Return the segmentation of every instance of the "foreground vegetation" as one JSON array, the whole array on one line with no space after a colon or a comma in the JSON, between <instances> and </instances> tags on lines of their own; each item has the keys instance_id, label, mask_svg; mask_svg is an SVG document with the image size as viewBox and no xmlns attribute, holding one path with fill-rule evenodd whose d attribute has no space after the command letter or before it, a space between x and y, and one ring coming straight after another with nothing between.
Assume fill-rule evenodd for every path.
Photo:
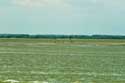
<instances>
[{"instance_id":1,"label":"foreground vegetation","mask_svg":"<svg viewBox=\"0 0 125 83\"><path fill-rule=\"evenodd\" d=\"M125 40L120 40L114 39L116 40L110 39L71 39L73 40L65 39L25 39L19 39L11 38L13 39L2 38L4 39L0 39L0 78L1 82L0 83L5 83L6 80L10 79L17 80L22 83L74 83L125 83Z\"/></svg>"}]
</instances>

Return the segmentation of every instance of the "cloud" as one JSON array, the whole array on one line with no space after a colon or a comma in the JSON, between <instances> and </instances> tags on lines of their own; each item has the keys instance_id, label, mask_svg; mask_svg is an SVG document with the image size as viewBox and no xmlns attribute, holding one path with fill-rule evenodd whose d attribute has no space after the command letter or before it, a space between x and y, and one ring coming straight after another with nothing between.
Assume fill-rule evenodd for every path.
<instances>
[{"instance_id":1,"label":"cloud","mask_svg":"<svg viewBox=\"0 0 125 83\"><path fill-rule=\"evenodd\" d=\"M6 11L2 8L0 8L0 17L3 16L7 15L6 14Z\"/></svg>"},{"instance_id":2,"label":"cloud","mask_svg":"<svg viewBox=\"0 0 125 83\"><path fill-rule=\"evenodd\" d=\"M88 11L91 13L92 12L102 12L103 11L109 13L107 12L116 11L125 11L125 4L124 6L125 0L76 0L74 3L74 7L76 5L78 10L79 8L81 12L82 11L85 11L85 14L87 10Z\"/></svg>"},{"instance_id":3,"label":"cloud","mask_svg":"<svg viewBox=\"0 0 125 83\"><path fill-rule=\"evenodd\" d=\"M54 7L63 7L64 8L69 6L69 4L64 0L12 0L12 2L13 4L25 7L49 7L47 8L51 7L49 8Z\"/></svg>"},{"instance_id":4,"label":"cloud","mask_svg":"<svg viewBox=\"0 0 125 83\"><path fill-rule=\"evenodd\" d=\"M95 0L96 3L103 4L105 6L116 7L125 7L125 6L124 6L125 0Z\"/></svg>"}]
</instances>

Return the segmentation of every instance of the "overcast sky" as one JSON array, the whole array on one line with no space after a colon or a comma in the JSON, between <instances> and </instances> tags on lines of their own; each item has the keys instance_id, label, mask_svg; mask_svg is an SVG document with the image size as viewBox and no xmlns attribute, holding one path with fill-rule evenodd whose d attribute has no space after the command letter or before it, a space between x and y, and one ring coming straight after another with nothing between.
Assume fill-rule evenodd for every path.
<instances>
[{"instance_id":1,"label":"overcast sky","mask_svg":"<svg viewBox=\"0 0 125 83\"><path fill-rule=\"evenodd\" d=\"M102 34L121 35L125 35L125 0L0 0L0 33L14 33L43 34Z\"/></svg>"}]
</instances>

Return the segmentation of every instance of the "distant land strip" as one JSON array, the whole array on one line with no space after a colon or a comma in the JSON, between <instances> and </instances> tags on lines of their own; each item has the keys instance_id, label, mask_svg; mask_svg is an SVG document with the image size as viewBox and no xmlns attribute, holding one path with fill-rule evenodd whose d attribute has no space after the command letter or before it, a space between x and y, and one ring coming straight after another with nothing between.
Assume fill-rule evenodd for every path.
<instances>
[{"instance_id":1,"label":"distant land strip","mask_svg":"<svg viewBox=\"0 0 125 83\"><path fill-rule=\"evenodd\" d=\"M56 39L66 39L64 38L69 39L125 39L125 35L57 35L53 34L55 35L51 34L46 34L48 35L44 34L45 35L41 34L37 34L33 35L29 34L0 34L0 38L43 38Z\"/></svg>"}]
</instances>

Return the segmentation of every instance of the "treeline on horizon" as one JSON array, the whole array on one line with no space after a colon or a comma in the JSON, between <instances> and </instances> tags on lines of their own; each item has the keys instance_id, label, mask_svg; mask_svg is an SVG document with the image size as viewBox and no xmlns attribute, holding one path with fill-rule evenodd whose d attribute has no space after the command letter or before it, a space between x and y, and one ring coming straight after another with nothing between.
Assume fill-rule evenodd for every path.
<instances>
[{"instance_id":1,"label":"treeline on horizon","mask_svg":"<svg viewBox=\"0 0 125 83\"><path fill-rule=\"evenodd\" d=\"M119 35L37 35L23 34L0 34L0 38L44 38L57 39L66 39L64 38L73 39L125 39L125 36Z\"/></svg>"}]
</instances>

